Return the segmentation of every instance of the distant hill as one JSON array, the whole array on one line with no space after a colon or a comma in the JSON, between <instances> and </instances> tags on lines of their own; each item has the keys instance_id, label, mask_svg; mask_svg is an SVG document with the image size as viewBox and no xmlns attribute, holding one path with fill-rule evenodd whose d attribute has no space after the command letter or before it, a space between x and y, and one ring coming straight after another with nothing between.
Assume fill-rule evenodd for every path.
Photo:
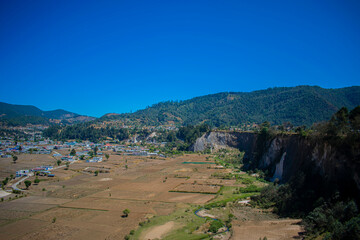
<instances>
[{"instance_id":1,"label":"distant hill","mask_svg":"<svg viewBox=\"0 0 360 240\"><path fill-rule=\"evenodd\" d=\"M269 121L274 124L281 124L285 122L290 122L295 125L310 125L316 122L327 120L339 109L344 106L351 109L360 104L360 87L358 86L336 89L326 89L316 86L299 86L295 87L281 87L271 88L264 90L249 92L225 92L198 97L188 100L177 102L172 101L159 103L145 109L134 113L120 114L108 114L103 116L100 120L130 120L145 124L155 125L173 123L180 125L207 123L216 126L235 126L246 123L261 123L265 121Z\"/></svg>"},{"instance_id":2,"label":"distant hill","mask_svg":"<svg viewBox=\"0 0 360 240\"><path fill-rule=\"evenodd\" d=\"M81 115L60 109L56 110L48 111L43 111L38 108L34 106L28 105L17 105L0 102L0 120L7 123L11 125L23 125L28 123L37 124L50 124L51 122L68 124L82 122L90 121L96 118Z\"/></svg>"}]
</instances>

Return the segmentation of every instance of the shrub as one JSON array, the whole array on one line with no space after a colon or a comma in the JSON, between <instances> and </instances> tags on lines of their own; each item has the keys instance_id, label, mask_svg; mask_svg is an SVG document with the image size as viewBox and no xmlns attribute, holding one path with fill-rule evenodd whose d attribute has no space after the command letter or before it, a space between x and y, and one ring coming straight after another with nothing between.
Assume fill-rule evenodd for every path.
<instances>
[{"instance_id":1,"label":"shrub","mask_svg":"<svg viewBox=\"0 0 360 240\"><path fill-rule=\"evenodd\" d=\"M22 192L19 190L12 189L14 190L11 191L15 194L20 194Z\"/></svg>"},{"instance_id":2,"label":"shrub","mask_svg":"<svg viewBox=\"0 0 360 240\"><path fill-rule=\"evenodd\" d=\"M37 177L34 181L34 184L39 184L40 181Z\"/></svg>"},{"instance_id":3,"label":"shrub","mask_svg":"<svg viewBox=\"0 0 360 240\"><path fill-rule=\"evenodd\" d=\"M221 221L217 220L213 220L210 224L209 231L213 233L217 233L219 229L223 227L223 225Z\"/></svg>"},{"instance_id":4,"label":"shrub","mask_svg":"<svg viewBox=\"0 0 360 240\"><path fill-rule=\"evenodd\" d=\"M127 217L128 217L128 216L130 212L130 210L129 209L125 209L124 211L123 209L123 213L124 215L122 216Z\"/></svg>"},{"instance_id":5,"label":"shrub","mask_svg":"<svg viewBox=\"0 0 360 240\"><path fill-rule=\"evenodd\" d=\"M30 188L28 187L31 186L31 181L30 180L26 180L24 183L26 187L26 189Z\"/></svg>"}]
</instances>

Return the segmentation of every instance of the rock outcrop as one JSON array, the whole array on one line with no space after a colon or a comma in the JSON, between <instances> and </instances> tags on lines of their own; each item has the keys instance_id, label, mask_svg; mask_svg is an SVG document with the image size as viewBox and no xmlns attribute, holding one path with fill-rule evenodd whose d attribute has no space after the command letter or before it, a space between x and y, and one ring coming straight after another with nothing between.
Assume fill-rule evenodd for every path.
<instances>
[{"instance_id":1,"label":"rock outcrop","mask_svg":"<svg viewBox=\"0 0 360 240\"><path fill-rule=\"evenodd\" d=\"M203 151L210 148L210 149L217 150L223 148L229 147L241 149L239 150L243 151L248 152L253 150L256 138L256 134L244 132L245 133L233 132L208 132L201 137L196 140L195 144L192 145L190 149L192 151Z\"/></svg>"},{"instance_id":2,"label":"rock outcrop","mask_svg":"<svg viewBox=\"0 0 360 240\"><path fill-rule=\"evenodd\" d=\"M265 142L261 143L262 139L257 133L221 132L211 132L205 134L196 141L192 148L193 151L203 151L208 148L217 149L229 147L235 148L245 152L244 163L245 168L252 169L256 168L266 171L269 178L273 180L278 179L282 182L286 182L301 172L306 175L306 181L326 187L336 187L347 192L355 191L357 196L360 197L360 162L359 164L360 153L359 148L355 154L348 154L342 149L333 146L325 141L317 141L305 138L298 135L277 135L265 140Z\"/></svg>"}]
</instances>

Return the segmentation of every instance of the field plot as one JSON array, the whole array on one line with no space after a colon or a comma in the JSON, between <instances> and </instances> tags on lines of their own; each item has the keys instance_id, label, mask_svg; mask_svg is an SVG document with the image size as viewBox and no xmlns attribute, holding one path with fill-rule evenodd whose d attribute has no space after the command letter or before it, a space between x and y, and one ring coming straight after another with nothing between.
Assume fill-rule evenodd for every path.
<instances>
[{"instance_id":1,"label":"field plot","mask_svg":"<svg viewBox=\"0 0 360 240\"><path fill-rule=\"evenodd\" d=\"M188 154L164 160L154 159L144 157L111 155L109 159L101 163L88 163L81 161L71 164L68 170L61 168L53 171L55 178L39 177L40 183L31 185L25 192L27 196L17 199L13 199L0 202L0 239L25 239L29 240L42 239L84 239L89 240L96 239L123 239L131 230L135 230L129 239L152 239L156 238L167 239L210 239L206 231L210 224L207 220L194 214L195 210L205 206L212 206L205 213L225 220L230 213L230 209L223 209L227 202L232 202L239 198L245 198L253 193L242 193L242 188L251 184L257 185L256 179L247 175L240 179L224 179L211 177L216 173L229 174L229 169L213 169L207 162L208 155ZM7 167L0 169L0 173L6 175L18 167L26 166L29 168L56 161L52 156L40 155L32 155L19 158L19 165L10 163L0 163ZM267 232L258 228L254 228L250 225L244 230L244 222L238 224L234 221L234 230L238 237L243 231L249 231L248 236L258 231ZM126 218L122 212L126 209L130 209L130 213ZM183 162L202 162L207 164L183 164ZM240 219L247 218L240 215L235 215ZM259 221L275 221L271 218ZM34 183L35 176L28 178ZM99 174L94 174L95 170L99 170ZM290 229L291 224L285 228ZM267 222L274 225L274 222ZM254 221L259 219L250 219Z\"/></svg>"},{"instance_id":2,"label":"field plot","mask_svg":"<svg viewBox=\"0 0 360 240\"><path fill-rule=\"evenodd\" d=\"M300 220L271 220L269 221L259 221L239 222L235 221L234 223L232 239L241 240L257 240L266 236L268 240L279 240L300 239L299 232L302 232L303 230L299 224Z\"/></svg>"},{"instance_id":3,"label":"field plot","mask_svg":"<svg viewBox=\"0 0 360 240\"><path fill-rule=\"evenodd\" d=\"M174 188L174 189L170 191L175 192L187 192L198 193L211 194L215 194L220 190L221 186L219 185L206 184L188 183L182 183Z\"/></svg>"},{"instance_id":4,"label":"field plot","mask_svg":"<svg viewBox=\"0 0 360 240\"><path fill-rule=\"evenodd\" d=\"M54 165L56 161L56 159L49 155L39 154L20 154L22 155L18 155L18 159L14 165L12 158L1 158L0 161L0 178L3 178L8 177L12 174L15 175L15 172L19 170L33 168L44 165Z\"/></svg>"}]
</instances>

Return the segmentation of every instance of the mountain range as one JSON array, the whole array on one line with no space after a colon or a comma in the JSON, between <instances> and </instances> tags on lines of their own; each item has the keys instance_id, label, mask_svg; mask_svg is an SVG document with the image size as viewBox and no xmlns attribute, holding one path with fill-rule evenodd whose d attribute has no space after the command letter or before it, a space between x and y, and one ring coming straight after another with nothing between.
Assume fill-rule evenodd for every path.
<instances>
[{"instance_id":1,"label":"mountain range","mask_svg":"<svg viewBox=\"0 0 360 240\"><path fill-rule=\"evenodd\" d=\"M104 121L109 120L130 120L139 122L148 125L157 125L171 123L178 125L195 125L201 123L207 123L214 126L237 126L246 123L261 123L265 121L269 121L273 124L281 124L285 122L290 122L294 125L310 125L316 122L328 120L334 113L342 107L353 108L360 104L360 87L356 86L336 89L326 89L316 86L299 86L295 87L279 87L250 92L225 92L198 97L183 101L173 102L175 101L162 102L142 110L133 113L121 114L107 114L100 118Z\"/></svg>"},{"instance_id":2,"label":"mountain range","mask_svg":"<svg viewBox=\"0 0 360 240\"><path fill-rule=\"evenodd\" d=\"M316 86L298 86L296 87L278 87L250 92L224 92L197 97L183 101L173 101L161 102L133 113L125 113L121 114L113 113L106 114L97 120L98 122L115 121L126 122L132 124L150 125L154 126L172 124L179 126L192 125L196 125L202 123L207 123L213 126L239 126L248 123L260 123L267 121L273 124L280 124L289 122L296 126L305 125L309 126L314 123L327 120L338 110L342 107L346 107L352 109L360 104L360 87L356 86L336 89L327 89ZM97 119L95 118L81 115L63 110L43 111L34 106L26 105L16 105L4 103L0 103L0 120L9 122L15 125L27 123L38 123L42 124L57 123L63 123L68 124L86 122Z\"/></svg>"},{"instance_id":3,"label":"mountain range","mask_svg":"<svg viewBox=\"0 0 360 240\"><path fill-rule=\"evenodd\" d=\"M36 124L64 123L67 124L83 122L94 120L96 118L81 115L60 109L49 111L44 111L34 106L30 105L17 105L0 102L0 120L4 121L12 125L21 125L29 123Z\"/></svg>"}]
</instances>

